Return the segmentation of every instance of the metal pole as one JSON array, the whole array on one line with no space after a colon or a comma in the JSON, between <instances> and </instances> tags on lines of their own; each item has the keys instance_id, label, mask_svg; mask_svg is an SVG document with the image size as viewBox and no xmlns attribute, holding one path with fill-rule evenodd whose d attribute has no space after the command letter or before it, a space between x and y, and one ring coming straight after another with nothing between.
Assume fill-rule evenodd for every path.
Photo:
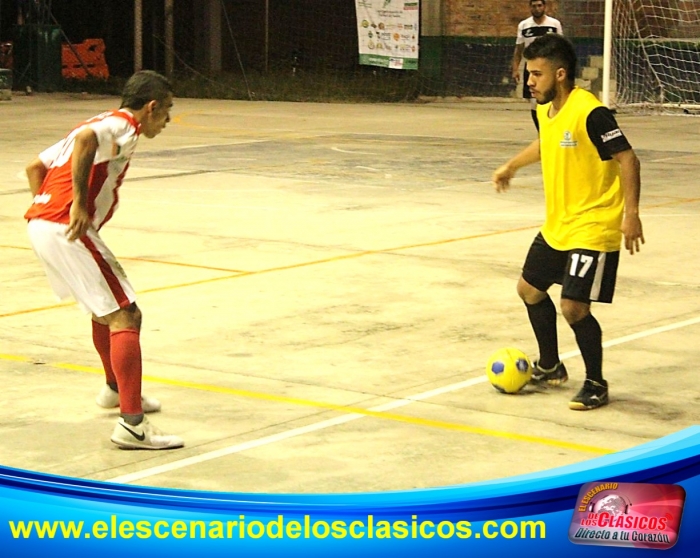
<instances>
[{"instance_id":1,"label":"metal pole","mask_svg":"<svg viewBox=\"0 0 700 558\"><path fill-rule=\"evenodd\" d=\"M204 27L206 31L207 40L205 44L205 61L211 75L217 75L221 73L222 67L222 10L226 9L223 5L223 0L208 0L205 6ZM223 15L226 15L224 11Z\"/></svg>"},{"instance_id":2,"label":"metal pole","mask_svg":"<svg viewBox=\"0 0 700 558\"><path fill-rule=\"evenodd\" d=\"M270 13L269 6L269 0L265 0L265 34L264 41L265 41L264 48L264 70L266 74L268 72L269 54L269 17Z\"/></svg>"},{"instance_id":3,"label":"metal pole","mask_svg":"<svg viewBox=\"0 0 700 558\"><path fill-rule=\"evenodd\" d=\"M142 0L135 0L134 7L134 72L137 72L143 69L143 33Z\"/></svg>"},{"instance_id":4,"label":"metal pole","mask_svg":"<svg viewBox=\"0 0 700 558\"><path fill-rule=\"evenodd\" d=\"M613 0L605 0L604 34L603 55L603 80L602 97L601 101L605 106L610 107L610 93L612 46L612 32L613 10Z\"/></svg>"},{"instance_id":5,"label":"metal pole","mask_svg":"<svg viewBox=\"0 0 700 558\"><path fill-rule=\"evenodd\" d=\"M167 78L172 78L174 66L174 0L165 0L165 73Z\"/></svg>"}]
</instances>

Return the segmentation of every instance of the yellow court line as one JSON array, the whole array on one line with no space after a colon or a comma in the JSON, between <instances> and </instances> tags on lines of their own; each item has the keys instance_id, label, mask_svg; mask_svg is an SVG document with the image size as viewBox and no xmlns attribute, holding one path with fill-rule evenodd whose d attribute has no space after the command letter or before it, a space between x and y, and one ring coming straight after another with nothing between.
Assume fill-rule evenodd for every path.
<instances>
[{"instance_id":1,"label":"yellow court line","mask_svg":"<svg viewBox=\"0 0 700 558\"><path fill-rule=\"evenodd\" d=\"M198 269L236 273L244 273L245 271L236 269L224 268L181 262L176 262L138 257L132 257L120 256L118 260L135 261L153 263ZM0 244L0 248L28 251L32 251L32 248L26 246L4 245Z\"/></svg>"},{"instance_id":2,"label":"yellow court line","mask_svg":"<svg viewBox=\"0 0 700 558\"><path fill-rule=\"evenodd\" d=\"M476 239L539 228L538 224L510 229L505 229L461 237L413 244L384 249L368 250L305 262L253 271L247 271L222 268L214 268L183 263L123 257L119 259L128 259L173 265L178 265L214 271L226 271L234 274L141 290L137 291L138 294L154 293L200 285L232 279L300 268L362 257L370 255L384 254L417 248L441 245L468 240ZM70 302L22 310L0 314L0 318L11 317L71 306L76 303ZM678 200L643 206L646 208L653 208L676 204L691 203L700 200L700 198L686 198ZM31 248L7 245L0 245L0 248L31 250Z\"/></svg>"},{"instance_id":3,"label":"yellow court line","mask_svg":"<svg viewBox=\"0 0 700 558\"><path fill-rule=\"evenodd\" d=\"M17 316L27 314L69 307L77 305L75 302L64 302L51 305L40 307L33 308L0 314L0 318Z\"/></svg>"},{"instance_id":4,"label":"yellow court line","mask_svg":"<svg viewBox=\"0 0 700 558\"><path fill-rule=\"evenodd\" d=\"M241 270L208 266L205 265L193 264L182 262L176 262L161 260L138 257L119 257L118 260L135 261L150 263L154 263L198 269L236 273L245 273L245 271Z\"/></svg>"},{"instance_id":5,"label":"yellow court line","mask_svg":"<svg viewBox=\"0 0 700 558\"><path fill-rule=\"evenodd\" d=\"M603 455L616 452L615 450L540 437L477 427L462 424L378 411L357 407L340 405L324 402L260 392L151 376L144 376L143 380L163 385L168 385L188 389L231 395L240 397L316 408L334 411L346 414L355 414L414 425L462 432L523 442L532 443L581 452L599 454ZM64 363L46 363L44 366L65 370L104 375L104 370L98 368ZM35 362L31 358L14 355L0 354L0 360L30 363Z\"/></svg>"},{"instance_id":6,"label":"yellow court line","mask_svg":"<svg viewBox=\"0 0 700 558\"><path fill-rule=\"evenodd\" d=\"M370 255L386 254L405 250L446 244L495 236L539 228L539 224L470 235L466 236L412 244L382 249L361 251L322 259L253 271L221 270L230 272L234 274L159 287L137 291L140 294L159 292L200 285L232 279L288 270L358 258ZM4 314L0 314L0 318L10 317L68 306L73 303L69 303L17 311ZM0 248L20 248L20 247L0 245ZM686 201L695 201L693 197ZM685 199L677 203L685 203Z\"/></svg>"},{"instance_id":7,"label":"yellow court line","mask_svg":"<svg viewBox=\"0 0 700 558\"><path fill-rule=\"evenodd\" d=\"M663 207L671 205L690 203L696 202L700 201L700 198L682 198L680 199L672 200L644 206L642 209Z\"/></svg>"},{"instance_id":8,"label":"yellow court line","mask_svg":"<svg viewBox=\"0 0 700 558\"><path fill-rule=\"evenodd\" d=\"M136 291L139 294L152 293L199 285L226 280L288 270L358 258L370 255L382 254L423 247L433 246L481 238L522 231L539 227L532 225L528 226L501 230L467 236L382 249L361 251L322 259L253 271L243 271L227 270L235 273L234 274L154 288ZM75 303L63 303L50 306L22 310L0 314L0 318L10 317L68 306ZM0 245L0 247L11 248L20 248L18 247Z\"/></svg>"},{"instance_id":9,"label":"yellow court line","mask_svg":"<svg viewBox=\"0 0 700 558\"><path fill-rule=\"evenodd\" d=\"M0 243L0 248L9 249L21 250L28 251L32 251L32 248L25 246L5 245L1 245Z\"/></svg>"}]
</instances>

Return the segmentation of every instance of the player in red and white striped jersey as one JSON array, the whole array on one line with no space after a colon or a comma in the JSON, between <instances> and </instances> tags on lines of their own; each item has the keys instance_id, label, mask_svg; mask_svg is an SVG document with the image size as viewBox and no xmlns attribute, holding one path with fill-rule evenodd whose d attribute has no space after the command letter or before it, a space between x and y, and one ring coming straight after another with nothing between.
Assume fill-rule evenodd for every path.
<instances>
[{"instance_id":1,"label":"player in red and white striped jersey","mask_svg":"<svg viewBox=\"0 0 700 558\"><path fill-rule=\"evenodd\" d=\"M70 224L70 210L73 200L73 156L77 135L87 131L87 135L93 135L96 142L96 149L90 172L87 202L87 208L92 221L91 226L97 231L110 219L118 205L118 190L121 184L138 141L140 125L128 110L123 109L106 112L92 118L76 127L69 135L40 154L41 166L48 170L32 205L25 216L29 219L41 219L66 224Z\"/></svg>"},{"instance_id":2,"label":"player in red and white striped jersey","mask_svg":"<svg viewBox=\"0 0 700 558\"><path fill-rule=\"evenodd\" d=\"M99 230L111 218L118 206L119 190L140 136L155 138L169 122L173 103L172 86L166 78L155 72L147 70L135 73L127 82L123 90L121 108L100 114L79 125L63 139L40 154L26 169L34 201L26 213L30 240L56 295L61 299L71 297L87 312L92 314L93 342L102 361L106 376L106 384L97 398L98 405L109 408L119 406L121 415L111 437L112 442L123 448L162 449L184 446L182 438L161 433L145 418L144 412L160 411L160 401L141 395L142 363L140 342L141 312L135 302L135 292L119 263L99 235Z\"/></svg>"}]
</instances>

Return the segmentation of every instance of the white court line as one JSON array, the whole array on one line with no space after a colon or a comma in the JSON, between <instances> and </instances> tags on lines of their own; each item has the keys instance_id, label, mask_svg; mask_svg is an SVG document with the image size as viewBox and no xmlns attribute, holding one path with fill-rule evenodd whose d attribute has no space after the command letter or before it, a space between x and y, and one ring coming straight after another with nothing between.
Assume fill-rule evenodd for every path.
<instances>
[{"instance_id":1,"label":"white court line","mask_svg":"<svg viewBox=\"0 0 700 558\"><path fill-rule=\"evenodd\" d=\"M697 154L693 153L689 153L691 154L687 154L657 159L649 161L649 163L656 163L672 161L681 159L698 157L697 156Z\"/></svg>"},{"instance_id":2,"label":"white court line","mask_svg":"<svg viewBox=\"0 0 700 558\"><path fill-rule=\"evenodd\" d=\"M374 153L365 152L357 151L346 150L336 147L331 147L330 149L337 152L346 153L351 154L374 155Z\"/></svg>"},{"instance_id":3,"label":"white court line","mask_svg":"<svg viewBox=\"0 0 700 558\"><path fill-rule=\"evenodd\" d=\"M197 207L229 207L237 209L246 210L253 209L267 211L280 211L289 212L288 208L276 206L263 206L239 205L234 203L228 204L197 203L156 200L141 199L139 203L144 204L149 203L161 205ZM297 206L305 207L320 208L328 207L328 204L318 205L308 205L297 204Z\"/></svg>"},{"instance_id":4,"label":"white court line","mask_svg":"<svg viewBox=\"0 0 700 558\"><path fill-rule=\"evenodd\" d=\"M480 156L457 156L452 159L459 160L504 160L503 156L482 156L478 155Z\"/></svg>"},{"instance_id":5,"label":"white court line","mask_svg":"<svg viewBox=\"0 0 700 558\"><path fill-rule=\"evenodd\" d=\"M106 482L121 483L128 483L179 469L277 442L364 418L369 415L350 413L335 418L310 424L306 426L292 429L272 435L172 462L133 473L107 479ZM486 375L448 385L368 409L373 412L383 412L391 410L440 395L476 385L487 381ZM699 317L654 328L608 341L602 344L606 348L637 340L643 338L700 323L700 317ZM579 355L581 351L575 350L559 355L562 360Z\"/></svg>"},{"instance_id":6,"label":"white court line","mask_svg":"<svg viewBox=\"0 0 700 558\"><path fill-rule=\"evenodd\" d=\"M196 149L216 147L237 146L237 145L255 143L269 142L271 140L265 139L242 139L237 141L222 143L200 144L194 144L174 147L164 148L165 151L171 151L191 149ZM154 151L144 151L139 153L139 155L154 154L158 153Z\"/></svg>"}]
</instances>

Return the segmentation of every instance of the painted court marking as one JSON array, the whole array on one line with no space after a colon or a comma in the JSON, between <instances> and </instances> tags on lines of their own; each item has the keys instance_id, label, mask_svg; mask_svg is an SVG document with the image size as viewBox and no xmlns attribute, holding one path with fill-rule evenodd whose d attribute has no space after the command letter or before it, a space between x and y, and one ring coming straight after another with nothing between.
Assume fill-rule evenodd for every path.
<instances>
[{"instance_id":1,"label":"painted court marking","mask_svg":"<svg viewBox=\"0 0 700 558\"><path fill-rule=\"evenodd\" d=\"M611 453L615 450L535 436L518 434L439 420L390 413L386 411L424 400L439 394L482 383L483 378L474 378L404 398L399 398L372 409L343 404L338 404L256 391L146 375L143 381L187 389L203 391L272 402L311 407L328 411L335 411L360 418L365 416L426 427L456 431L539 444L582 452L601 454ZM101 368L67 363L50 363L39 361L25 356L0 354L0 360L38 364L57 369L89 373L102 376L104 372ZM391 396L377 396L372 398L391 398Z\"/></svg>"},{"instance_id":2,"label":"painted court marking","mask_svg":"<svg viewBox=\"0 0 700 558\"><path fill-rule=\"evenodd\" d=\"M362 250L340 255L332 256L325 258L253 271L241 271L229 270L232 274L207 279L190 281L167 286L158 287L137 291L138 295L154 292L160 292L187 287L203 285L215 282L288 270L360 258L372 255L387 254L400 251L442 245L464 241L490 237L537 228L538 224L518 227L468 235L460 237L423 242L399 246L369 250ZM0 314L0 318L10 317L74 305L74 301L52 305L26 309ZM32 249L23 247L0 245L0 248L27 250ZM163 264L171 264L172 262L162 261Z\"/></svg>"},{"instance_id":3,"label":"painted court marking","mask_svg":"<svg viewBox=\"0 0 700 558\"><path fill-rule=\"evenodd\" d=\"M297 404L306 404L346 413L337 417L231 446L196 456L178 460L168 464L113 478L111 482L129 483L211 460L256 448L350 422L368 416L418 425L429 426L519 441L542 444L579 451L605 453L612 450L579 445L537 437L531 437L439 421L435 421L393 414L389 411L420 401L483 383L487 379L482 376L394 401L368 409L355 409L345 406L334 406L317 402L298 400ZM238 276L255 275L332 262L375 254L441 244L529 229L535 227L530 226L500 231L378 250L370 250L312 261L249 272L221 269L236 274L151 289L147 292L172 289L230 279ZM605 348L700 323L700 317L624 336L604 343ZM656 207L696 201L695 198L657 204ZM580 351L571 351L562 355L562 360L578 355ZM272 394L258 394L259 398L282 400ZM13 360L25 360L20 358L12 358L8 355L0 355L0 359ZM61 307L66 305L55 306L29 310L34 311ZM62 365L62 368L77 370L78 366ZM181 382L173 384L193 388L197 387ZM232 393L236 390L214 389L210 390ZM247 396L242 392L237 392L242 396ZM251 392L248 397L256 397ZM172 264L175 262L158 262Z\"/></svg>"},{"instance_id":4,"label":"painted court marking","mask_svg":"<svg viewBox=\"0 0 700 558\"><path fill-rule=\"evenodd\" d=\"M216 450L136 472L111 478L106 482L123 483L128 483L165 473L266 445L290 439L299 436L350 422L373 414L348 413L342 416L301 427ZM452 384L439 388L368 409L372 413L381 413L440 395L476 385L487 381L485 375L465 381ZM700 323L700 317L696 317L617 338L603 343L604 348L611 347L650 336L671 331ZM528 441L526 436L520 436L504 433L500 437L524 441ZM561 358L566 359L579 355L580 351L576 350L562 354ZM482 429L474 429L473 432L491 435L498 435L492 431L475 432ZM532 437L531 441L537 441L541 443L543 439Z\"/></svg>"}]
</instances>

